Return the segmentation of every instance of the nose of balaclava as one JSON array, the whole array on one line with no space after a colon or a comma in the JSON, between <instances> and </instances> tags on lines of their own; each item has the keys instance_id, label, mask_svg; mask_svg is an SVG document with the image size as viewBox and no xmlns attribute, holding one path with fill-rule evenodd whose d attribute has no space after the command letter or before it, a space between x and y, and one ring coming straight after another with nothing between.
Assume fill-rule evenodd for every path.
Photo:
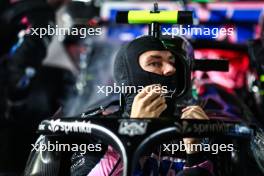
<instances>
[{"instance_id":1,"label":"nose of balaclava","mask_svg":"<svg viewBox=\"0 0 264 176\"><path fill-rule=\"evenodd\" d=\"M176 74L169 76L164 76L143 70L139 64L139 56L143 53L147 51L155 50L157 51L168 50L166 46L162 42L162 41L158 39L151 36L143 36L132 41L120 49L116 57L114 65L114 76L116 81L119 86L133 86L137 88L144 87L153 84L159 84L162 86L166 86L168 90L172 92L176 90ZM125 100L125 111L130 114L133 101L135 96L136 96L137 92L122 92ZM160 116L165 116L173 114L174 109L173 96L169 96L164 98L166 98L167 108Z\"/></svg>"}]
</instances>

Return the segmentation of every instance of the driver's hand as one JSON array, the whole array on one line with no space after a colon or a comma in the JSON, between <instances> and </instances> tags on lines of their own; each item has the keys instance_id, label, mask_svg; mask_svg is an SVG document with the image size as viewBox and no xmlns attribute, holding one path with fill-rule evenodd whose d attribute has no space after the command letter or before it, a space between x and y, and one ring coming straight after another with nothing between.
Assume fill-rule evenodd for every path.
<instances>
[{"instance_id":1,"label":"driver's hand","mask_svg":"<svg viewBox=\"0 0 264 176\"><path fill-rule=\"evenodd\" d=\"M209 120L208 116L206 114L200 106L188 106L182 110L182 114L181 119L194 119L205 120ZM184 144L199 144L200 142L201 141L197 138L183 138ZM200 151L193 151L189 148L187 147L186 150L187 154L190 154L195 153ZM185 146L190 146L191 145L187 145Z\"/></svg>"},{"instance_id":2,"label":"driver's hand","mask_svg":"<svg viewBox=\"0 0 264 176\"><path fill-rule=\"evenodd\" d=\"M162 92L161 87L160 85L154 84L155 85L151 85L147 86L138 93L135 97L133 101L131 112L131 118L145 118L143 117L155 118L159 117L162 112L167 108L166 102L164 96L162 96Z\"/></svg>"}]
</instances>

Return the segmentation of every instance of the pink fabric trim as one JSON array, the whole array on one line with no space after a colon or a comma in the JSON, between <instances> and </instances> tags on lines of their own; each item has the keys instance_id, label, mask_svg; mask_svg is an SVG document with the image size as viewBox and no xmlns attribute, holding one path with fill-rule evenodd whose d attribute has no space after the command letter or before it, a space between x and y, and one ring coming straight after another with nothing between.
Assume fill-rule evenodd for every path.
<instances>
[{"instance_id":1,"label":"pink fabric trim","mask_svg":"<svg viewBox=\"0 0 264 176\"><path fill-rule=\"evenodd\" d=\"M184 166L184 169L197 168L198 167L203 168L207 170L212 174L213 174L213 163L209 160L207 160L197 165L191 166L193 167L188 167Z\"/></svg>"},{"instance_id":2,"label":"pink fabric trim","mask_svg":"<svg viewBox=\"0 0 264 176\"><path fill-rule=\"evenodd\" d=\"M104 156L100 161L92 170L87 176L109 176L113 169L116 165L120 157L117 151L115 151L112 147L108 146L108 150L106 152ZM113 173L112 176L121 176L123 168L122 162L120 162Z\"/></svg>"}]
</instances>

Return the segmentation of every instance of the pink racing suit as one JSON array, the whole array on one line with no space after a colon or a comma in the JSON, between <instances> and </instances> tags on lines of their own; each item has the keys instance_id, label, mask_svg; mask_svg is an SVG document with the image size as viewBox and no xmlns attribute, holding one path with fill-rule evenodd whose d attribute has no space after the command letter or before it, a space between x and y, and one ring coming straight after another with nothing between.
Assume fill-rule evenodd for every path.
<instances>
[{"instance_id":1,"label":"pink racing suit","mask_svg":"<svg viewBox=\"0 0 264 176\"><path fill-rule=\"evenodd\" d=\"M122 174L123 166L121 160L121 158L117 151L116 151L111 147L109 146L107 151L104 156L100 161L91 171L87 176L121 176ZM191 166L193 167L184 167L184 171L186 169L196 168L199 167L208 170L212 175L213 173L213 164L208 160L205 161L197 165Z\"/></svg>"},{"instance_id":2,"label":"pink racing suit","mask_svg":"<svg viewBox=\"0 0 264 176\"><path fill-rule=\"evenodd\" d=\"M87 176L121 176L122 174L123 166L121 160L121 158L117 151L115 151L112 147L108 146L108 149L103 157L100 161L91 171Z\"/></svg>"}]
</instances>

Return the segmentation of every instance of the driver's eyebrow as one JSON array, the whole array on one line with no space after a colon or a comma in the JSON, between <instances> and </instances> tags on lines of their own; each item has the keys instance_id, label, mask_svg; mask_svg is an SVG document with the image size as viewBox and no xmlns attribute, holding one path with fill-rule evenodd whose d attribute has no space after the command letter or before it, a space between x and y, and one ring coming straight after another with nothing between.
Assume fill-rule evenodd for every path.
<instances>
[{"instance_id":1,"label":"driver's eyebrow","mask_svg":"<svg viewBox=\"0 0 264 176\"><path fill-rule=\"evenodd\" d=\"M147 58L161 59L162 59L162 56L158 55L151 55Z\"/></svg>"}]
</instances>

